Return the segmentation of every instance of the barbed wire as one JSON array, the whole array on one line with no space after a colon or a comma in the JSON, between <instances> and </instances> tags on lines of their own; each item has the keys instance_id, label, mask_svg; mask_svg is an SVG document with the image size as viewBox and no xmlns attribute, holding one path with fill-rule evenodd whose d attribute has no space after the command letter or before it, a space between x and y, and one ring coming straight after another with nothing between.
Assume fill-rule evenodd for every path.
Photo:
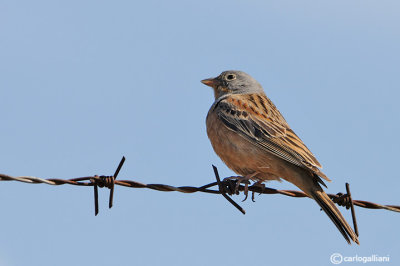
<instances>
[{"instance_id":1,"label":"barbed wire","mask_svg":"<svg viewBox=\"0 0 400 266\"><path fill-rule=\"evenodd\" d=\"M162 184L146 184L131 180L116 180L120 170L125 161L125 157L123 157L118 166L113 176L98 175L67 179L61 179L51 178L47 179L30 176L21 176L15 177L4 174L0 174L0 181L14 181L32 184L64 185L66 184L78 186L94 186L95 215L99 213L98 200L98 187L106 187L110 189L109 204L110 209L113 204L114 185L135 188L145 188L159 191L168 192L174 191L184 193L194 193L199 192L215 194L221 194L240 211L245 215L245 210L227 195L239 194L239 192L248 190L253 193L266 194L279 194L287 196L299 198L304 197L308 197L304 192L293 190L280 190L272 188L255 185L250 186L246 185L237 184L239 177L230 177L221 181L218 172L217 168L213 166L216 181L199 187L189 186L174 186ZM400 212L400 206L396 205L384 205L362 200L353 200L350 193L349 183L346 183L346 187L347 193L327 194L335 203L348 209L351 208L352 215L355 231L358 235L354 206L371 209L383 209L395 212ZM213 189L214 186L218 189Z\"/></svg>"}]
</instances>

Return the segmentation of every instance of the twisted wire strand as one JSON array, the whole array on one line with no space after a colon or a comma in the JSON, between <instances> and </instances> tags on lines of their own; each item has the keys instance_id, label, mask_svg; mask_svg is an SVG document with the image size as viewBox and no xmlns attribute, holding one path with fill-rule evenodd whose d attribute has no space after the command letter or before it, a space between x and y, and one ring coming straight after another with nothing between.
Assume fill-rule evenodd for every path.
<instances>
[{"instance_id":1,"label":"twisted wire strand","mask_svg":"<svg viewBox=\"0 0 400 266\"><path fill-rule=\"evenodd\" d=\"M53 179L55 178L46 179L30 176L21 176L15 177L4 174L0 174L0 181L14 181L35 184L62 185L66 184L80 186L93 186L96 184L102 187L102 186L109 187L103 183L105 178L110 176L94 176L66 179ZM159 191L168 192L174 191L184 193L194 193L199 192L217 194L224 194L220 190L210 189L213 187L218 187L218 182L213 182L199 187L189 186L181 186L177 187L163 184L146 184L131 180L114 180L114 185L116 185L133 188L145 188ZM249 186L247 190L262 194L279 194L287 196L300 198L303 197L308 197L304 192L293 190L280 190L267 187L263 188L256 186ZM377 209L383 209L395 212L400 212L400 206L396 205L384 205L362 200L353 200L353 204L362 208ZM349 202L346 202L345 197L344 198L345 203L340 201L343 194L339 193L337 194L327 194L330 198L340 205L349 208ZM239 187L239 191L244 191L245 186L241 185Z\"/></svg>"}]
</instances>

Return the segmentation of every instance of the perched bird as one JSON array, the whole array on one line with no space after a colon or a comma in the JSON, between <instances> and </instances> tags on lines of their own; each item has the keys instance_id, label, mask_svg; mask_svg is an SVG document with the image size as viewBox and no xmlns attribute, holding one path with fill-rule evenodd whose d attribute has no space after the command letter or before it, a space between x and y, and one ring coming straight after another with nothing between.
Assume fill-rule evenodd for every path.
<instances>
[{"instance_id":1,"label":"perched bird","mask_svg":"<svg viewBox=\"0 0 400 266\"><path fill-rule=\"evenodd\" d=\"M266 95L261 85L249 75L240 71L225 71L215 78L205 79L201 82L213 88L215 99L208 113L206 121L208 135L214 150L226 165L235 172L243 177L240 182L251 179L259 184L268 180L277 180L281 178L294 184L317 202L333 222L346 240L350 244L350 239L359 245L358 237L354 232L333 202L323 190L319 184L326 186L322 180L331 181L320 169L321 165L307 147L288 125L284 118L272 102Z\"/></svg>"}]
</instances>

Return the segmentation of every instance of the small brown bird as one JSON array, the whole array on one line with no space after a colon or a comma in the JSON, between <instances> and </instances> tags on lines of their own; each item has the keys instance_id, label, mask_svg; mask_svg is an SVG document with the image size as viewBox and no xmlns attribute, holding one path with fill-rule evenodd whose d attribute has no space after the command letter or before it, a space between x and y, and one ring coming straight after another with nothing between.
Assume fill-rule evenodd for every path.
<instances>
[{"instance_id":1,"label":"small brown bird","mask_svg":"<svg viewBox=\"0 0 400 266\"><path fill-rule=\"evenodd\" d=\"M281 114L272 102L266 95L261 85L249 75L240 71L225 71L215 78L205 79L201 82L213 88L215 100L208 113L206 121L208 135L214 150L229 168L243 177L241 182L251 179L259 184L264 181L283 179L292 183L306 193L310 198L314 199L334 223L349 244L351 240L359 244L358 238L338 209L319 184L326 186L321 178L330 181L328 177L320 171L321 165L310 151L289 126Z\"/></svg>"}]
</instances>

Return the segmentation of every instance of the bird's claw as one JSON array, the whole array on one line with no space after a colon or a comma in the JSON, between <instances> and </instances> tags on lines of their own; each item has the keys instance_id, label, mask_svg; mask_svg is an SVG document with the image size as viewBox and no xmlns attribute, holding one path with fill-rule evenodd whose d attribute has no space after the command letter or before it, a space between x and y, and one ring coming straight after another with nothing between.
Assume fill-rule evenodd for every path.
<instances>
[{"instance_id":1,"label":"bird's claw","mask_svg":"<svg viewBox=\"0 0 400 266\"><path fill-rule=\"evenodd\" d=\"M229 188L228 194L234 194L239 195L239 192L240 184L245 184L244 191L244 193L246 196L244 200L246 200L248 195L248 186L250 183L250 181L249 181L251 177L245 176L231 176L233 177L228 177L223 179L223 183L224 181L226 183L228 188ZM234 185L234 189L233 187Z\"/></svg>"},{"instance_id":2,"label":"bird's claw","mask_svg":"<svg viewBox=\"0 0 400 266\"><path fill-rule=\"evenodd\" d=\"M261 192L258 194L260 195L262 194L265 188L265 184L259 181L255 183L251 186L257 186L261 188ZM256 192L252 191L252 202L255 202L255 193Z\"/></svg>"}]
</instances>

